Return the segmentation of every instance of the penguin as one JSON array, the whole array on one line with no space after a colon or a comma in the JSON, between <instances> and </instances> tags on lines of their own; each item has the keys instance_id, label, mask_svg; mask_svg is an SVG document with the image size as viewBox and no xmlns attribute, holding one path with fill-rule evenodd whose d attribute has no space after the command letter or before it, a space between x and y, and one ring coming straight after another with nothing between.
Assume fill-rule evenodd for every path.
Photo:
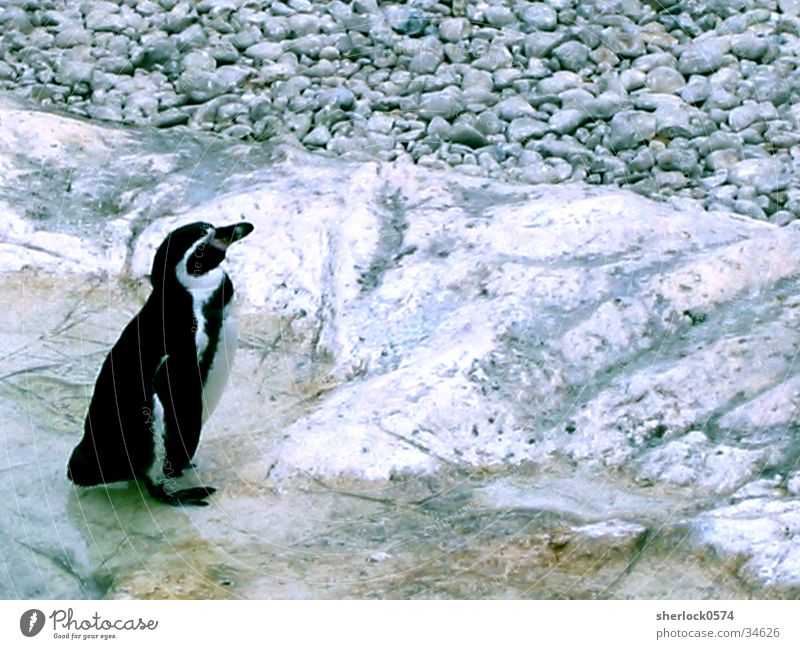
<instances>
[{"instance_id":1,"label":"penguin","mask_svg":"<svg viewBox=\"0 0 800 649\"><path fill-rule=\"evenodd\" d=\"M155 499L171 505L207 505L205 498L217 491L214 487L202 486L178 489L174 482L190 464L197 448L202 427L218 403L226 383L236 344L237 333L232 311L233 285L227 273L220 266L230 245L252 233L253 225L245 221L219 228L198 221L176 229L167 236L155 254L151 275L152 291L143 307L125 328L104 361L96 381L85 422L83 437L69 458L67 476L74 484L85 487L126 480L140 480Z\"/></svg>"}]
</instances>

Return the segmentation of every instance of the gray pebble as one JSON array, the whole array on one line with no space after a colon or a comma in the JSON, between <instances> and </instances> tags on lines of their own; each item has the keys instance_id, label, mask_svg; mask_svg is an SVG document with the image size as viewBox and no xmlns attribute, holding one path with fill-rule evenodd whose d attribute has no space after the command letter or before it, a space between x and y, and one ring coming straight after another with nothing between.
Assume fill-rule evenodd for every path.
<instances>
[{"instance_id":1,"label":"gray pebble","mask_svg":"<svg viewBox=\"0 0 800 649\"><path fill-rule=\"evenodd\" d=\"M531 106L529 102L522 97L512 96L497 103L495 108L499 117L506 121L510 121L522 117L536 116L536 112Z\"/></svg>"},{"instance_id":2,"label":"gray pebble","mask_svg":"<svg viewBox=\"0 0 800 649\"><path fill-rule=\"evenodd\" d=\"M447 88L445 90L423 94L420 99L418 114L424 119L431 119L436 116L444 117L446 119L453 119L464 110L464 106L463 99L460 92L455 88Z\"/></svg>"},{"instance_id":3,"label":"gray pebble","mask_svg":"<svg viewBox=\"0 0 800 649\"><path fill-rule=\"evenodd\" d=\"M569 41L553 49L553 54L558 60L564 69L577 72L587 64L590 48L583 44L576 41Z\"/></svg>"},{"instance_id":4,"label":"gray pebble","mask_svg":"<svg viewBox=\"0 0 800 649\"><path fill-rule=\"evenodd\" d=\"M443 40L452 43L462 43L469 35L471 31L471 26L469 21L464 18L449 18L442 21L439 25L439 33Z\"/></svg>"},{"instance_id":5,"label":"gray pebble","mask_svg":"<svg viewBox=\"0 0 800 649\"><path fill-rule=\"evenodd\" d=\"M706 74L718 70L725 61L725 55L729 49L730 43L728 39L711 37L699 41L695 41L684 50L679 58L678 69L683 75L700 74Z\"/></svg>"},{"instance_id":6,"label":"gray pebble","mask_svg":"<svg viewBox=\"0 0 800 649\"><path fill-rule=\"evenodd\" d=\"M646 85L651 92L672 94L678 92L685 84L685 80L682 74L675 69L670 67L655 67L647 74Z\"/></svg>"},{"instance_id":7,"label":"gray pebble","mask_svg":"<svg viewBox=\"0 0 800 649\"><path fill-rule=\"evenodd\" d=\"M768 43L767 39L757 36L751 32L746 32L741 34L736 35L731 38L731 51L737 58L757 61L761 60L767 51L768 47Z\"/></svg>"},{"instance_id":8,"label":"gray pebble","mask_svg":"<svg viewBox=\"0 0 800 649\"><path fill-rule=\"evenodd\" d=\"M583 82L582 78L576 73L569 71L558 71L550 77L540 80L537 85L537 93L540 95L559 95L567 90L581 86Z\"/></svg>"},{"instance_id":9,"label":"gray pebble","mask_svg":"<svg viewBox=\"0 0 800 649\"><path fill-rule=\"evenodd\" d=\"M551 128L560 134L570 134L574 133L576 129L586 122L589 117L585 111L578 109L570 108L566 108L557 111L550 117L549 124Z\"/></svg>"},{"instance_id":10,"label":"gray pebble","mask_svg":"<svg viewBox=\"0 0 800 649\"><path fill-rule=\"evenodd\" d=\"M463 144L472 148L480 148L489 144L483 134L471 125L465 122L457 122L450 130L448 136L449 141L454 143Z\"/></svg>"},{"instance_id":11,"label":"gray pebble","mask_svg":"<svg viewBox=\"0 0 800 649\"><path fill-rule=\"evenodd\" d=\"M111 13L105 8L98 8L89 12L85 19L86 28L92 31L103 32L101 31L121 32L127 25L125 20L119 13Z\"/></svg>"},{"instance_id":12,"label":"gray pebble","mask_svg":"<svg viewBox=\"0 0 800 649\"><path fill-rule=\"evenodd\" d=\"M438 52L425 49L419 52L412 58L408 66L409 71L415 74L434 74L442 61L442 56L441 51Z\"/></svg>"},{"instance_id":13,"label":"gray pebble","mask_svg":"<svg viewBox=\"0 0 800 649\"><path fill-rule=\"evenodd\" d=\"M657 124L655 116L638 111L628 110L619 113L611 120L608 138L609 148L613 151L617 151L634 148L640 143L649 141L655 136Z\"/></svg>"},{"instance_id":14,"label":"gray pebble","mask_svg":"<svg viewBox=\"0 0 800 649\"><path fill-rule=\"evenodd\" d=\"M544 3L536 3L526 7L522 14L522 19L524 23L538 30L549 31L555 30L557 26L557 13L553 8Z\"/></svg>"},{"instance_id":15,"label":"gray pebble","mask_svg":"<svg viewBox=\"0 0 800 649\"><path fill-rule=\"evenodd\" d=\"M739 186L755 187L759 194L769 194L786 188L792 178L787 169L778 161L772 158L755 158L742 161L734 165L729 172L729 181Z\"/></svg>"},{"instance_id":16,"label":"gray pebble","mask_svg":"<svg viewBox=\"0 0 800 649\"><path fill-rule=\"evenodd\" d=\"M717 172L721 170L726 170L739 162L741 158L738 152L733 149L719 149L710 152L705 158L705 165L708 170L713 172Z\"/></svg>"},{"instance_id":17,"label":"gray pebble","mask_svg":"<svg viewBox=\"0 0 800 649\"><path fill-rule=\"evenodd\" d=\"M259 42L247 47L244 51L245 56L258 62L269 61L275 61L284 53L284 49L279 43L265 42Z\"/></svg>"},{"instance_id":18,"label":"gray pebble","mask_svg":"<svg viewBox=\"0 0 800 649\"><path fill-rule=\"evenodd\" d=\"M620 81L625 91L630 92L644 87L646 83L646 74L640 70L629 69L622 72L620 76Z\"/></svg>"},{"instance_id":19,"label":"gray pebble","mask_svg":"<svg viewBox=\"0 0 800 649\"><path fill-rule=\"evenodd\" d=\"M516 22L516 18L513 12L506 7L498 5L493 5L484 9L483 14L484 20L490 25L497 27L502 27Z\"/></svg>"},{"instance_id":20,"label":"gray pebble","mask_svg":"<svg viewBox=\"0 0 800 649\"><path fill-rule=\"evenodd\" d=\"M705 101L709 96L711 92L711 85L708 79L702 76L694 76L690 78L689 82L678 91L682 99L689 104L699 104Z\"/></svg>"},{"instance_id":21,"label":"gray pebble","mask_svg":"<svg viewBox=\"0 0 800 649\"><path fill-rule=\"evenodd\" d=\"M309 133L303 138L303 143L308 146L317 147L325 147L331 140L331 133L325 125L318 125Z\"/></svg>"},{"instance_id":22,"label":"gray pebble","mask_svg":"<svg viewBox=\"0 0 800 649\"><path fill-rule=\"evenodd\" d=\"M522 117L513 120L507 127L507 132L509 139L515 142L519 142L524 143L533 138L539 139L547 133L549 129L548 123L527 117Z\"/></svg>"}]
</instances>

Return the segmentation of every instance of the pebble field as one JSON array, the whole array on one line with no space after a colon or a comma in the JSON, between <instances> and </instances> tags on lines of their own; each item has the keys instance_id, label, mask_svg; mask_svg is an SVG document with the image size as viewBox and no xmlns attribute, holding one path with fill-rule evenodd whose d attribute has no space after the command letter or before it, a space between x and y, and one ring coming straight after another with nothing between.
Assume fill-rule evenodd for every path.
<instances>
[{"instance_id":1,"label":"pebble field","mask_svg":"<svg viewBox=\"0 0 800 649\"><path fill-rule=\"evenodd\" d=\"M623 186L650 197L699 199L708 210L726 210L784 225L800 216L800 97L800 0L549 0L545 2L436 0L390 3L365 0L323 2L247 0L136 0L68 2L64 0L7 0L0 9L0 89L71 114L123 124L167 128L185 125L237 140L295 139L307 149L342 155L392 160L406 156L419 165L529 183L583 182Z\"/></svg>"}]
</instances>

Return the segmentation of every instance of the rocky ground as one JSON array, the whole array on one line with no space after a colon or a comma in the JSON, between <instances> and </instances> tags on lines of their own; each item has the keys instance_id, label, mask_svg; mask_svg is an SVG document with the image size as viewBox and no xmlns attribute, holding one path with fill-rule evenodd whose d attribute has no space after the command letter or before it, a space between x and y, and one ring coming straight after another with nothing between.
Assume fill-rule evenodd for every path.
<instances>
[{"instance_id":1,"label":"rocky ground","mask_svg":"<svg viewBox=\"0 0 800 649\"><path fill-rule=\"evenodd\" d=\"M6 597L797 597L800 592L800 476L797 441L800 231L730 214L705 214L697 202L665 205L619 190L579 184L534 187L416 165L405 158L386 163L333 160L290 147L226 142L219 150L209 135L105 127L38 111L6 99L0 106L0 299L0 476L0 595ZM236 368L224 402L206 427L197 460L198 478L220 488L209 508L185 510L156 506L133 485L80 491L64 478L66 458L78 439L94 377L105 352L150 290L145 277L154 247L175 223L203 218L221 223L247 218L257 228L232 250L227 264L238 290L243 329Z\"/></svg>"},{"instance_id":2,"label":"rocky ground","mask_svg":"<svg viewBox=\"0 0 800 649\"><path fill-rule=\"evenodd\" d=\"M733 211L783 226L800 215L799 146L800 4L795 0L552 0L546 2L437 0L391 3L361 0L343 2L212 0L124 0L75 3L64 0L8 0L0 11L0 87L48 106L98 120L166 128L184 124L240 140L293 139L310 149L359 158L408 159L428 168L454 168L465 173L534 184L584 180L588 183L625 186L649 197L694 197L708 209Z\"/></svg>"}]
</instances>

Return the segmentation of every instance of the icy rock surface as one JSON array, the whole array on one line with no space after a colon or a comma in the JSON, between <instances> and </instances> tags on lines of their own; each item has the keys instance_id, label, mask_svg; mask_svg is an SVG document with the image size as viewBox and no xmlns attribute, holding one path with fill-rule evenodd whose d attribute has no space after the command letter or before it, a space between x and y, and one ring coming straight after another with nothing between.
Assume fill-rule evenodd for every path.
<instances>
[{"instance_id":1,"label":"icy rock surface","mask_svg":"<svg viewBox=\"0 0 800 649\"><path fill-rule=\"evenodd\" d=\"M0 120L37 132L35 145L5 129L0 190L2 285L2 428L0 513L8 523L1 533L4 597L395 597L614 596L619 597L798 596L800 496L796 412L800 397L795 359L800 345L800 232L725 213L706 214L692 202L666 206L623 191L575 184L548 186L512 184L399 163L360 163L321 159L294 149L244 145L215 149L211 141L106 129L4 103ZM208 510L174 510L143 500L136 485L77 491L64 479L65 458L78 439L93 381L104 354L150 290L145 279L155 246L175 224L201 219L221 224L247 218L257 229L230 250L227 266L237 288L242 322L240 353L226 397L204 432L197 461L199 478L221 488ZM42 196L39 216L26 212L26 191Z\"/></svg>"}]
</instances>

